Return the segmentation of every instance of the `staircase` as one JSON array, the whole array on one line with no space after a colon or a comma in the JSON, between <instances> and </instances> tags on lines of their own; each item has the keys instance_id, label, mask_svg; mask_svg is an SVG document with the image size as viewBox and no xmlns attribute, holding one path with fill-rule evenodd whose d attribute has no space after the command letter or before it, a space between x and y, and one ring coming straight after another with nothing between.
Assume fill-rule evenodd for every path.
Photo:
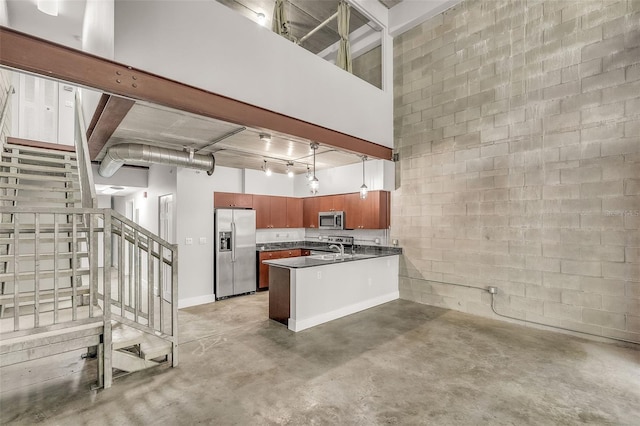
<instances>
[{"instance_id":1,"label":"staircase","mask_svg":"<svg viewBox=\"0 0 640 426\"><path fill-rule=\"evenodd\" d=\"M92 185L84 138L77 154L74 147L63 147L9 138L2 149L0 161L0 367L72 350L87 348L98 357L98 386L109 387L113 377L156 366L170 359L172 366L177 366L177 248L110 209L93 209Z\"/></svg>"}]
</instances>

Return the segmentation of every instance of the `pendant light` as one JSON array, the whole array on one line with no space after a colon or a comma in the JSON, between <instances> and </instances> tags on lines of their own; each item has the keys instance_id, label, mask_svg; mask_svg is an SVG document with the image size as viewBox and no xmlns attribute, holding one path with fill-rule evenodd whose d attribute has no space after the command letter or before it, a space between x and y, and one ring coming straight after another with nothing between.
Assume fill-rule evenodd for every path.
<instances>
[{"instance_id":1,"label":"pendant light","mask_svg":"<svg viewBox=\"0 0 640 426\"><path fill-rule=\"evenodd\" d=\"M294 177L294 173L292 169L292 168L294 164L293 162L287 162L286 169L287 176L290 178L292 178Z\"/></svg>"},{"instance_id":2,"label":"pendant light","mask_svg":"<svg viewBox=\"0 0 640 426\"><path fill-rule=\"evenodd\" d=\"M263 170L267 177L272 175L272 171L268 165L267 160L264 160Z\"/></svg>"},{"instance_id":3,"label":"pendant light","mask_svg":"<svg viewBox=\"0 0 640 426\"><path fill-rule=\"evenodd\" d=\"M362 169L363 183L361 187L360 188L360 198L362 199L366 199L367 197L368 192L368 188L365 183L365 162L367 158L367 156L362 156Z\"/></svg>"},{"instance_id":4,"label":"pendant light","mask_svg":"<svg viewBox=\"0 0 640 426\"><path fill-rule=\"evenodd\" d=\"M319 145L317 143L313 142L310 144L312 151L313 149L313 176L311 180L309 185L310 187L310 192L315 195L318 191L319 187L319 181L316 176L315 174L316 168L316 151Z\"/></svg>"}]
</instances>

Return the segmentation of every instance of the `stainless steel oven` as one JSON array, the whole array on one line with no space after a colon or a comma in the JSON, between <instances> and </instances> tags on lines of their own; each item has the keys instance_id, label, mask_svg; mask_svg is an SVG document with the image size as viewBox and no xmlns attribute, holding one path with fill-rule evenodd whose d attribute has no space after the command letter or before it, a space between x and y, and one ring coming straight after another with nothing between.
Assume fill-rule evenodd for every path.
<instances>
[{"instance_id":1,"label":"stainless steel oven","mask_svg":"<svg viewBox=\"0 0 640 426\"><path fill-rule=\"evenodd\" d=\"M334 230L340 230L344 229L344 222L345 216L343 211L332 211L328 212L319 212L318 227L319 229Z\"/></svg>"}]
</instances>

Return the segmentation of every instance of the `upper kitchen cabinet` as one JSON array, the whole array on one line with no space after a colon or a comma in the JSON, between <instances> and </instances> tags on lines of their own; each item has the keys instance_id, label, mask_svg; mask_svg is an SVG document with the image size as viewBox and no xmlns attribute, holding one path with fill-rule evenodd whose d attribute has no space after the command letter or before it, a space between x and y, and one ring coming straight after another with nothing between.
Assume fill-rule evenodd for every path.
<instances>
[{"instance_id":1,"label":"upper kitchen cabinet","mask_svg":"<svg viewBox=\"0 0 640 426\"><path fill-rule=\"evenodd\" d=\"M390 194L386 191L370 191L366 199L361 199L359 193L353 193L345 195L345 223L347 229L387 229L390 225Z\"/></svg>"},{"instance_id":2,"label":"upper kitchen cabinet","mask_svg":"<svg viewBox=\"0 0 640 426\"><path fill-rule=\"evenodd\" d=\"M341 195L333 195L318 197L319 203L318 209L319 212L338 211L343 211L345 207L345 195L339 194Z\"/></svg>"},{"instance_id":3,"label":"upper kitchen cabinet","mask_svg":"<svg viewBox=\"0 0 640 426\"><path fill-rule=\"evenodd\" d=\"M286 198L286 228L303 228L303 200L299 198Z\"/></svg>"},{"instance_id":4,"label":"upper kitchen cabinet","mask_svg":"<svg viewBox=\"0 0 640 426\"><path fill-rule=\"evenodd\" d=\"M232 193L220 192L214 192L214 208L253 208L253 195L251 194Z\"/></svg>"},{"instance_id":5,"label":"upper kitchen cabinet","mask_svg":"<svg viewBox=\"0 0 640 426\"><path fill-rule=\"evenodd\" d=\"M253 195L253 207L256 211L256 228L260 229L273 228L287 228L287 198L283 197L259 195Z\"/></svg>"},{"instance_id":6,"label":"upper kitchen cabinet","mask_svg":"<svg viewBox=\"0 0 640 426\"><path fill-rule=\"evenodd\" d=\"M319 199L320 197L308 197L303 199L303 228L318 228L318 220L319 204L320 206Z\"/></svg>"}]
</instances>

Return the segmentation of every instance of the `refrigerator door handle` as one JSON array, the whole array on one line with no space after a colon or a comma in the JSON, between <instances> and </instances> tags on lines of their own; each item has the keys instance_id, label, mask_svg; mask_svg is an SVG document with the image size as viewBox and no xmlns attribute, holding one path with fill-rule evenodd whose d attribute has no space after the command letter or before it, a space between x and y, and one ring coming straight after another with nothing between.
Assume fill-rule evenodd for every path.
<instances>
[{"instance_id":1,"label":"refrigerator door handle","mask_svg":"<svg viewBox=\"0 0 640 426\"><path fill-rule=\"evenodd\" d=\"M231 261L234 262L236 261L236 227L235 222L231 222L231 232L232 230L231 247L232 257Z\"/></svg>"}]
</instances>

